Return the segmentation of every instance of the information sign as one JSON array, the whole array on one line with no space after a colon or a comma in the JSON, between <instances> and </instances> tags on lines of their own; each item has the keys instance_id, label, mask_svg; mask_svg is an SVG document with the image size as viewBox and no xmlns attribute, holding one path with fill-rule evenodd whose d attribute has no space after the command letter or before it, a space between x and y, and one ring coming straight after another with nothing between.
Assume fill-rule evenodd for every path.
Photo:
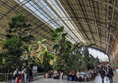
<instances>
[{"instance_id":1,"label":"information sign","mask_svg":"<svg viewBox=\"0 0 118 83\"><path fill-rule=\"evenodd\" d=\"M33 71L37 71L37 66L33 66Z\"/></svg>"}]
</instances>

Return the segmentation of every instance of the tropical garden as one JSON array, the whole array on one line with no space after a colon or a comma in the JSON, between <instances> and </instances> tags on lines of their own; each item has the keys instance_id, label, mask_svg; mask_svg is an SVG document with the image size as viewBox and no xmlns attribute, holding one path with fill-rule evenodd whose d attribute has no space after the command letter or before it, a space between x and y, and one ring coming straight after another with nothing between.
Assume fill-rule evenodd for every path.
<instances>
[{"instance_id":1,"label":"tropical garden","mask_svg":"<svg viewBox=\"0 0 118 83\"><path fill-rule=\"evenodd\" d=\"M18 16L13 17L9 23L8 22L9 27L6 31L6 40L1 41L0 44L1 49L0 54L0 73L14 73L12 72L16 69L14 68L20 68L36 66L38 67L38 72L47 72L50 70L57 70L62 71L66 74L71 70L83 70L92 69L99 66L100 63L98 58L94 58L93 56L89 54L88 48L94 45L94 44L87 45L87 44L81 42L73 44L67 40L68 36L67 35L64 31L64 27L60 27L54 30L50 30L50 33L52 34L52 38L51 36L50 40L55 42L53 46L52 44L53 53L54 52L53 54L48 51L48 47L50 47L45 43L47 40L48 39L44 39L39 35L38 41L37 39L36 41L31 33L30 33L32 25L28 23L28 19L23 15L21 14L16 15ZM2 76L0 76L0 80L3 80Z\"/></svg>"}]
</instances>

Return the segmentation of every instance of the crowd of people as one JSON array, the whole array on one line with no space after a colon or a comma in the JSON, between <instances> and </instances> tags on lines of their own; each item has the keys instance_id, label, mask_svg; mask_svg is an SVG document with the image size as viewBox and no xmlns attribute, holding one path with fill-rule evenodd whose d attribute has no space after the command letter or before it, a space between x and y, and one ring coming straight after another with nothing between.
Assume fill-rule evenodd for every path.
<instances>
[{"instance_id":1,"label":"crowd of people","mask_svg":"<svg viewBox=\"0 0 118 83\"><path fill-rule=\"evenodd\" d=\"M76 74L74 70L70 71L69 75L68 76L68 80L71 81L82 81L80 82L84 81L88 81L93 80L96 76L100 76L102 80L101 79L102 83L104 83L104 79L105 77L110 81L108 82L113 83L113 75L114 77L113 69L109 66L105 68L102 68L96 69L83 71L77 70Z\"/></svg>"},{"instance_id":2,"label":"crowd of people","mask_svg":"<svg viewBox=\"0 0 118 83\"><path fill-rule=\"evenodd\" d=\"M102 69L102 67L98 69L95 69L83 71L81 70L82 71L78 70L77 71L76 73L74 70L70 71L68 75L67 76L67 80L70 81L82 81L80 82L85 81L89 81L95 79L96 76L100 76L102 80L101 79L102 83L104 83L104 79L105 77L110 81L108 82L113 83L113 75L114 77L113 69L109 66L105 68L103 67ZM63 77L63 72L57 71L55 69L54 73L52 70L47 73L45 75L46 78L51 78L53 74L53 78L56 79L62 79Z\"/></svg>"},{"instance_id":3,"label":"crowd of people","mask_svg":"<svg viewBox=\"0 0 118 83\"><path fill-rule=\"evenodd\" d=\"M55 69L54 73L51 69L49 72L44 75L44 77L49 78L51 78L53 74L53 78L56 79L62 79L63 78L62 75L63 77L63 72L59 71L56 71Z\"/></svg>"},{"instance_id":4,"label":"crowd of people","mask_svg":"<svg viewBox=\"0 0 118 83\"><path fill-rule=\"evenodd\" d=\"M70 71L69 75L68 76L68 80L71 81L86 81L84 80L88 81L93 79L97 76L98 72L98 70L96 69L92 69L94 70L89 70L83 71L77 70L76 74L74 70Z\"/></svg>"},{"instance_id":5,"label":"crowd of people","mask_svg":"<svg viewBox=\"0 0 118 83\"><path fill-rule=\"evenodd\" d=\"M102 83L104 83L104 79L105 77L110 80L108 81L111 83L113 83L113 75L114 77L113 69L109 66L105 68L100 68L99 70L99 74L100 74L102 79Z\"/></svg>"},{"instance_id":6,"label":"crowd of people","mask_svg":"<svg viewBox=\"0 0 118 83\"><path fill-rule=\"evenodd\" d=\"M21 83L23 81L26 83L27 81L27 76L29 78L29 82L32 81L33 81L33 74L30 66L28 70L26 67L23 69L19 69L19 71L17 67L13 74L12 83Z\"/></svg>"},{"instance_id":7,"label":"crowd of people","mask_svg":"<svg viewBox=\"0 0 118 83\"><path fill-rule=\"evenodd\" d=\"M102 80L102 83L104 83L104 78L105 76L108 80L109 78L110 83L113 83L113 75L114 77L113 69L109 66L105 68L103 68L95 69L83 71L77 70L77 72L73 71L75 70L70 71L68 75L67 76L67 80L70 81L81 81L79 82L85 81L89 81L95 79L96 76L100 76ZM19 69L17 67L13 74L13 76L12 83L21 83L22 81L27 82L27 78L29 78L29 82L32 81L33 81L33 74L31 68L30 66L29 69L25 68L23 70L21 69L17 70ZM49 78L53 77L55 79L63 79L63 72L59 71L56 71L55 69L54 73L51 69L49 72L44 75L44 77Z\"/></svg>"},{"instance_id":8,"label":"crowd of people","mask_svg":"<svg viewBox=\"0 0 118 83\"><path fill-rule=\"evenodd\" d=\"M98 70L96 69L92 69L94 70L81 71L77 70L76 74L74 70L70 71L69 75L67 75L67 79L70 81L79 81L77 80L81 81L88 80L88 81L93 79L97 76L98 72ZM55 69L54 73L51 69L49 72L44 75L44 77L49 78L51 78L53 74L53 78L56 79L63 79L63 72L60 71L56 71Z\"/></svg>"}]
</instances>

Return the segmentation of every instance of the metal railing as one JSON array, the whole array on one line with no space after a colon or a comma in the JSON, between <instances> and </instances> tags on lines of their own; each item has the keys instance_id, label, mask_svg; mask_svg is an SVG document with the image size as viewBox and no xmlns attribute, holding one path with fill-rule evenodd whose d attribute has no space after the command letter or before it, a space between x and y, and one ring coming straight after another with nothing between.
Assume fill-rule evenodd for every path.
<instances>
[{"instance_id":1,"label":"metal railing","mask_svg":"<svg viewBox=\"0 0 118 83\"><path fill-rule=\"evenodd\" d=\"M14 74L10 73L0 73L0 82L7 82L11 80L12 80L12 75Z\"/></svg>"},{"instance_id":2,"label":"metal railing","mask_svg":"<svg viewBox=\"0 0 118 83\"><path fill-rule=\"evenodd\" d=\"M0 73L0 82L7 82L7 83L12 81L13 73ZM33 72L33 78L36 78L41 75L44 75L44 73L41 73ZM29 76L26 77L29 78Z\"/></svg>"}]
</instances>

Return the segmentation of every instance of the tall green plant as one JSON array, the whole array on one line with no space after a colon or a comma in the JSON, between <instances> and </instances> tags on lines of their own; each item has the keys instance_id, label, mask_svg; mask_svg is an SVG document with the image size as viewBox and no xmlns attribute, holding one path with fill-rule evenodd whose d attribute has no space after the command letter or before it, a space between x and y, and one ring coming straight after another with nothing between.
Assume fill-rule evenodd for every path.
<instances>
[{"instance_id":1,"label":"tall green plant","mask_svg":"<svg viewBox=\"0 0 118 83\"><path fill-rule=\"evenodd\" d=\"M59 27L61 28L58 28L54 30L50 30L50 31L52 34L52 40L57 42L53 45L53 48L57 54L59 54L58 66L60 64L61 58L61 57L63 53L66 49L67 46L66 41L67 34L65 33L64 32L64 27Z\"/></svg>"},{"instance_id":2,"label":"tall green plant","mask_svg":"<svg viewBox=\"0 0 118 83\"><path fill-rule=\"evenodd\" d=\"M6 49L7 49L7 51L3 53L3 57L2 57L5 61L4 62L4 66L7 70L8 68L8 73L10 70L13 71L11 70L17 67L21 67L22 66L22 62L20 58L20 57L23 53L25 51L23 47L22 49L23 45L23 41L20 39L12 37L12 38L5 40L2 41L2 43L3 47L1 48Z\"/></svg>"},{"instance_id":3,"label":"tall green plant","mask_svg":"<svg viewBox=\"0 0 118 83\"><path fill-rule=\"evenodd\" d=\"M43 62L44 68L44 72L48 72L49 71L50 63L50 59L54 59L54 58L50 53L49 54L47 50L44 50L42 56L43 54Z\"/></svg>"},{"instance_id":4,"label":"tall green plant","mask_svg":"<svg viewBox=\"0 0 118 83\"><path fill-rule=\"evenodd\" d=\"M44 43L48 40L46 39L44 39L39 36L38 40L37 44L38 42L38 50L39 54L38 52L38 57L41 55L44 50L47 50L47 46L49 45Z\"/></svg>"},{"instance_id":5,"label":"tall green plant","mask_svg":"<svg viewBox=\"0 0 118 83\"><path fill-rule=\"evenodd\" d=\"M67 48L69 49L65 51L64 52L62 56L62 60L60 64L62 66L59 68L65 70L69 72L69 71L74 69L75 70L79 70L77 69L81 70L84 70L92 68L93 68L97 67L94 65L98 63L96 63L95 64L96 60L98 62L99 59L97 60L91 55L89 54L88 49L90 47L94 45L94 44L89 45L87 46L80 42L81 43L78 43L74 45L69 44L71 45L71 48ZM83 47L83 52L82 50Z\"/></svg>"},{"instance_id":6,"label":"tall green plant","mask_svg":"<svg viewBox=\"0 0 118 83\"><path fill-rule=\"evenodd\" d=\"M9 27L6 31L7 33L6 37L9 38L14 37L19 38L24 41L26 42L30 42L34 37L32 36L30 32L31 28L32 25L27 23L28 19L24 16L21 14L16 15L18 16L13 17L9 23L8 22Z\"/></svg>"}]
</instances>

